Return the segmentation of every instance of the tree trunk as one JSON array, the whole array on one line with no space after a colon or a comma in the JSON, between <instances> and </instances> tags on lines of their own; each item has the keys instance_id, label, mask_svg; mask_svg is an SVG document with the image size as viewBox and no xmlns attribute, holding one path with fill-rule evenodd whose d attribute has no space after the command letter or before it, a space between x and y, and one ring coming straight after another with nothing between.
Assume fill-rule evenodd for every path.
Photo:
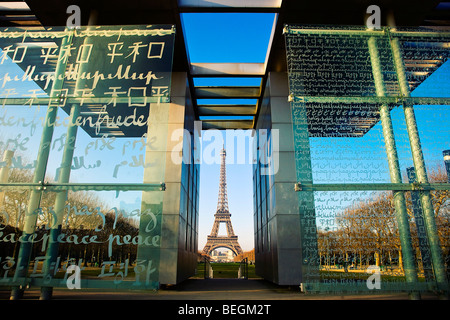
<instances>
[{"instance_id":1,"label":"tree trunk","mask_svg":"<svg viewBox=\"0 0 450 320\"><path fill-rule=\"evenodd\" d=\"M398 262L398 266L402 273L404 271L403 266L402 252L400 248L398 251L399 257Z\"/></svg>"},{"instance_id":2,"label":"tree trunk","mask_svg":"<svg viewBox=\"0 0 450 320\"><path fill-rule=\"evenodd\" d=\"M375 261L375 265L379 267L380 265L380 255L378 251L377 250L374 254Z\"/></svg>"}]
</instances>

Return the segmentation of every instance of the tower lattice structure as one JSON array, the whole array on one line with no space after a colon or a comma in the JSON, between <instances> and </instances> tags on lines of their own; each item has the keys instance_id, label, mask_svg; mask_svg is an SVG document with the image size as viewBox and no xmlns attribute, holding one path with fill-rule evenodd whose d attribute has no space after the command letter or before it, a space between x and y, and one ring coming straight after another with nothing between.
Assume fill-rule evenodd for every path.
<instances>
[{"instance_id":1,"label":"tower lattice structure","mask_svg":"<svg viewBox=\"0 0 450 320\"><path fill-rule=\"evenodd\" d=\"M228 248L236 255L243 253L243 252L238 242L238 237L234 233L231 221L231 213L229 212L227 194L226 171L226 153L225 149L222 149L221 154L221 161L220 174L219 189L217 209L214 216L215 218L211 233L207 238L207 242L203 250L203 254L209 254L214 250L221 247ZM218 235L220 223L226 223L227 236L221 236Z\"/></svg>"}]
</instances>

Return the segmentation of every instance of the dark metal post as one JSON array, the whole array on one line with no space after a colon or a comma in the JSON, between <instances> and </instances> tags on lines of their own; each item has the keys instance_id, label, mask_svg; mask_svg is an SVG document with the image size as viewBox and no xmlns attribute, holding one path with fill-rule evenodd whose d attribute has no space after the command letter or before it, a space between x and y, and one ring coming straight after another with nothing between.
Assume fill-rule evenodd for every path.
<instances>
[{"instance_id":1,"label":"dark metal post","mask_svg":"<svg viewBox=\"0 0 450 320\"><path fill-rule=\"evenodd\" d=\"M413 212L418 235L419 249L421 253L423 269L424 269L424 275L427 282L433 280L433 273L431 261L429 248L426 236L426 232L420 199L419 191L411 191L411 196ZM409 183L416 183L417 181L414 167L407 168L407 172Z\"/></svg>"},{"instance_id":2,"label":"dark metal post","mask_svg":"<svg viewBox=\"0 0 450 320\"><path fill-rule=\"evenodd\" d=\"M54 210L56 214L55 221L52 221L52 225L50 231L50 241L48 245L46 254L47 258L44 263L43 271L44 275L44 279L49 279L53 278L50 272L54 272L57 268L56 264L59 246L58 237L61 234L63 217L68 193L67 191L59 191L56 195ZM70 115L72 117L67 130L66 143L64 148L62 161L59 170L58 183L68 183L69 181L77 132L78 126L74 124L80 112L80 108L79 105L72 105ZM52 295L52 287L44 287L41 288L41 294L40 299L45 300L50 299Z\"/></svg>"},{"instance_id":3,"label":"dark metal post","mask_svg":"<svg viewBox=\"0 0 450 320\"><path fill-rule=\"evenodd\" d=\"M399 231L405 275L407 283L414 287L417 283L417 274L411 237L405 199L404 192L400 191L393 191L393 197L394 201L396 218ZM384 104L380 106L380 116L388 161L391 183L402 183L401 175L392 122L390 114L390 110L388 105ZM381 63L375 37L371 37L368 41L368 45L377 96L383 97L386 96L386 91L381 70ZM410 299L420 299L420 293L412 291L410 294Z\"/></svg>"}]
</instances>

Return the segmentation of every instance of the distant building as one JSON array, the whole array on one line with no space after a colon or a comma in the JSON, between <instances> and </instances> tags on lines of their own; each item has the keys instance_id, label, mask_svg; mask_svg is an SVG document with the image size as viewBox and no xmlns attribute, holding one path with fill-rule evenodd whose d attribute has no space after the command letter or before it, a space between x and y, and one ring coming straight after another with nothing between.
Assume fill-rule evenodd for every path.
<instances>
[{"instance_id":1,"label":"distant building","mask_svg":"<svg viewBox=\"0 0 450 320\"><path fill-rule=\"evenodd\" d=\"M221 251L215 250L211 252L211 261L214 262L233 262L234 260L235 255L234 254L231 250L227 250L223 252Z\"/></svg>"}]
</instances>

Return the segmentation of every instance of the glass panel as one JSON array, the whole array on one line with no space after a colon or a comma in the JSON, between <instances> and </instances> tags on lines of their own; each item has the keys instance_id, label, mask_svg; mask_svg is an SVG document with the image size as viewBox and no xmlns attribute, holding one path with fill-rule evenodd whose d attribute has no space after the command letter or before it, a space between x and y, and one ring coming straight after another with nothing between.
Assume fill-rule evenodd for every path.
<instances>
[{"instance_id":1,"label":"glass panel","mask_svg":"<svg viewBox=\"0 0 450 320\"><path fill-rule=\"evenodd\" d=\"M371 63L369 56L368 36L364 34L364 28L353 27L350 31L355 33L339 35L335 33L333 27L316 29L316 32L309 32L310 28L299 26L288 27L299 32L294 34L287 34L286 38L287 52L289 62L288 67L290 85L297 88L296 95L303 96L375 96L375 85L373 79ZM396 79L392 64L384 63L391 60L389 42L382 38L378 37L377 44L382 60L382 73L387 87L392 87L391 93L396 94Z\"/></svg>"},{"instance_id":2,"label":"glass panel","mask_svg":"<svg viewBox=\"0 0 450 320\"><path fill-rule=\"evenodd\" d=\"M0 150L2 157L0 169L0 218L1 238L0 262L3 266L2 284L16 288L20 286L69 287L70 265L78 266L81 276L81 288L157 288L159 280L159 250L161 238L161 220L167 147L168 121L174 37L175 29L170 25L85 27L78 29L51 28L41 31L9 28L0 31L0 77L2 84L0 91Z\"/></svg>"},{"instance_id":3,"label":"glass panel","mask_svg":"<svg viewBox=\"0 0 450 320\"><path fill-rule=\"evenodd\" d=\"M375 288L387 291L426 291L439 286L449 255L449 236L444 225L448 222L448 187L442 152L449 147L449 98L449 34L428 29L383 29L377 32L357 27L285 26L290 96L293 119L294 141L302 234L304 280L310 290L349 291L369 291ZM416 185L425 188L431 184L430 191L413 191ZM425 175L416 173L426 167Z\"/></svg>"},{"instance_id":4,"label":"glass panel","mask_svg":"<svg viewBox=\"0 0 450 320\"><path fill-rule=\"evenodd\" d=\"M61 225L57 225L57 213L54 206L58 194L53 192L44 193L37 216L37 224L30 256L30 265L27 276L34 280L36 285L60 287L66 287L69 274L66 269L71 265L79 265L81 273L81 288L105 287L126 288L156 288L158 281L159 254L154 252L152 260L145 260L142 253L146 251L158 251L161 239L161 212L156 212L154 207L145 209L145 204L141 202L142 192L131 192L114 199L114 195L101 195L95 192L70 192L61 218ZM7 229L17 226L21 229L23 218L19 209L26 210L26 197L15 194L14 205L8 212L10 218ZM17 231L3 236L3 241L6 245L4 250L8 250L6 257L17 257L20 244L20 235ZM10 273L4 280L8 284L14 274ZM8 193L8 208L14 194ZM115 201L104 200L113 198ZM56 256L51 254L56 250Z\"/></svg>"},{"instance_id":5,"label":"glass panel","mask_svg":"<svg viewBox=\"0 0 450 320\"><path fill-rule=\"evenodd\" d=\"M379 267L382 273L381 281L384 288L389 287L394 283L400 291L401 283L405 284L404 270L402 264L401 249L391 193L384 192L350 191L341 191L337 192L315 192L315 204L317 219L319 227L318 236L318 244L320 260L320 278L327 290L367 290L366 281L369 277L368 270L370 266Z\"/></svg>"}]
</instances>

